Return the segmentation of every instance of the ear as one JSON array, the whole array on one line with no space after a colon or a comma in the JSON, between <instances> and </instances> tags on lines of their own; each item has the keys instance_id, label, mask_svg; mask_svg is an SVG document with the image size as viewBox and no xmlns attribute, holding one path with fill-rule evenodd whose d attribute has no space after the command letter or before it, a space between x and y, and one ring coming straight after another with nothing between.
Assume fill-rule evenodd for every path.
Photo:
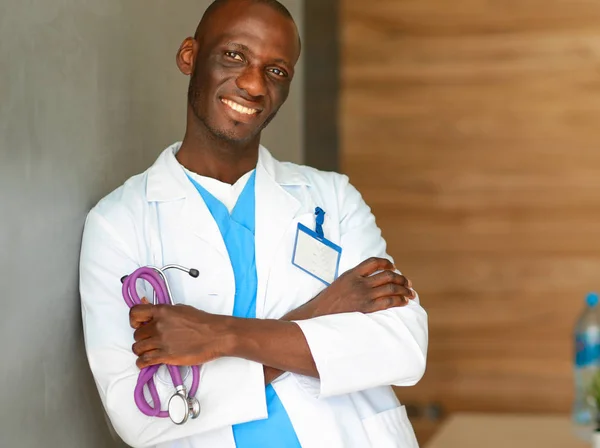
<instances>
[{"instance_id":1,"label":"ear","mask_svg":"<svg viewBox=\"0 0 600 448\"><path fill-rule=\"evenodd\" d=\"M189 37L184 40L179 49L176 56L176 62L179 69L184 75L191 75L193 72L195 59L198 46L196 41L193 37Z\"/></svg>"}]
</instances>

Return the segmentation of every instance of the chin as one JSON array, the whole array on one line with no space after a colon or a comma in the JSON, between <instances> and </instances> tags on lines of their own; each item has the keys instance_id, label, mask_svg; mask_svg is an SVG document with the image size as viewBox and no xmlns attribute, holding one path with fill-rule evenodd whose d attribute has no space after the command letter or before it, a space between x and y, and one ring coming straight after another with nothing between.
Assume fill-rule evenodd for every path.
<instances>
[{"instance_id":1,"label":"chin","mask_svg":"<svg viewBox=\"0 0 600 448\"><path fill-rule=\"evenodd\" d=\"M220 117L217 110L210 114L203 115L196 113L194 114L204 126L216 139L230 143L241 144L249 143L260 136L262 130L266 125L266 123L259 124L255 123L250 124L241 122L233 121L228 117ZM213 115L216 119L209 120L205 115Z\"/></svg>"},{"instance_id":2,"label":"chin","mask_svg":"<svg viewBox=\"0 0 600 448\"><path fill-rule=\"evenodd\" d=\"M264 127L262 123L252 122L254 123L247 123L227 119L223 120L216 120L211 124L214 126L208 126L212 133L216 136L232 142L245 143L249 142L258 137Z\"/></svg>"},{"instance_id":3,"label":"chin","mask_svg":"<svg viewBox=\"0 0 600 448\"><path fill-rule=\"evenodd\" d=\"M241 129L234 127L229 128L211 129L211 131L215 137L233 143L237 143L242 144L247 143L251 141L260 135L260 130L256 130L252 132L245 131L240 133Z\"/></svg>"}]
</instances>

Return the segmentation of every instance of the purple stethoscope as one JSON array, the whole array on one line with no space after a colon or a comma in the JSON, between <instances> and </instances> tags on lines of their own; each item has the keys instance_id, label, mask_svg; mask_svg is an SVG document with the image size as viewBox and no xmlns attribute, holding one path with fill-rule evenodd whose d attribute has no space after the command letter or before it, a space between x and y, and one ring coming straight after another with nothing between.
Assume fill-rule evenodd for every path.
<instances>
[{"instance_id":1,"label":"purple stethoscope","mask_svg":"<svg viewBox=\"0 0 600 448\"><path fill-rule=\"evenodd\" d=\"M169 417L176 425L183 425L189 418L196 419L200 413L200 404L195 397L199 384L199 366L192 366L192 384L188 395L178 366L167 365L176 392L170 399L168 405L168 411L161 410L160 400L154 380L154 376L161 365L154 365L141 369L134 392L134 400L139 410L147 416L164 418ZM161 268L151 266L141 267L131 274L121 278L123 298L130 308L136 305L143 304L136 290L136 283L139 278L146 281L153 287L153 304L174 304L168 282L164 272L169 269L177 269L186 273L195 279L200 275L197 269L187 269L178 265L168 265ZM144 395L144 385L149 390L154 406L148 403Z\"/></svg>"}]
</instances>

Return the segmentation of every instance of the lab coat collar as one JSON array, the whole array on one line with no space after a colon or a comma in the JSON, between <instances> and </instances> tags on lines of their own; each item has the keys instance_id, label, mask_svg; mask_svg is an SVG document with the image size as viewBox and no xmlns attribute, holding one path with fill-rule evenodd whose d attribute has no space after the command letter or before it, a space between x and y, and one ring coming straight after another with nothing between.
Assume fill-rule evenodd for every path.
<instances>
[{"instance_id":1,"label":"lab coat collar","mask_svg":"<svg viewBox=\"0 0 600 448\"><path fill-rule=\"evenodd\" d=\"M185 198L190 194L194 195L198 193L193 189L182 168L175 156L181 146L181 142L177 142L164 150L148 171L146 191L147 201L152 202L160 202L173 201ZM308 179L291 164L278 162L265 147L261 145L259 151L258 169L262 168L274 182L282 186L310 186Z\"/></svg>"}]
</instances>

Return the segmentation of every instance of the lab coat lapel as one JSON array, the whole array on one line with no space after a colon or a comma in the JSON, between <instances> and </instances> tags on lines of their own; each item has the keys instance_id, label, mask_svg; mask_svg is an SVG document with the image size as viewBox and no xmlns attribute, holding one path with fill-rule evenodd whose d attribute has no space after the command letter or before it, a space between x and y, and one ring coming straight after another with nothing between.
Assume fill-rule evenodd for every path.
<instances>
[{"instance_id":1,"label":"lab coat lapel","mask_svg":"<svg viewBox=\"0 0 600 448\"><path fill-rule=\"evenodd\" d=\"M256 208L255 251L258 282L256 307L256 317L263 317L264 311L265 299L271 268L275 259L276 251L283 242L283 238L294 220L298 215L303 213L301 202L285 190L284 186L297 185L306 185L304 177L290 169L285 168L269 154L267 150L261 147L260 159L257 166L255 194L256 200Z\"/></svg>"},{"instance_id":2,"label":"lab coat lapel","mask_svg":"<svg viewBox=\"0 0 600 448\"><path fill-rule=\"evenodd\" d=\"M215 248L218 252L229 260L228 253L222 235L216 222L206 204L200 194L190 182L191 190L187 197L182 210L182 219L187 223L194 234L208 244Z\"/></svg>"},{"instance_id":3,"label":"lab coat lapel","mask_svg":"<svg viewBox=\"0 0 600 448\"><path fill-rule=\"evenodd\" d=\"M211 213L198 191L187 177L183 169L176 159L175 154L179 147L177 143L164 151L150 170L148 176L147 195L149 201L168 202L179 200L183 201L180 216L168 216L168 219L180 219L189 229L193 234L214 248L228 260L228 253L218 226ZM173 235L174 239L179 236Z\"/></svg>"}]
</instances>

